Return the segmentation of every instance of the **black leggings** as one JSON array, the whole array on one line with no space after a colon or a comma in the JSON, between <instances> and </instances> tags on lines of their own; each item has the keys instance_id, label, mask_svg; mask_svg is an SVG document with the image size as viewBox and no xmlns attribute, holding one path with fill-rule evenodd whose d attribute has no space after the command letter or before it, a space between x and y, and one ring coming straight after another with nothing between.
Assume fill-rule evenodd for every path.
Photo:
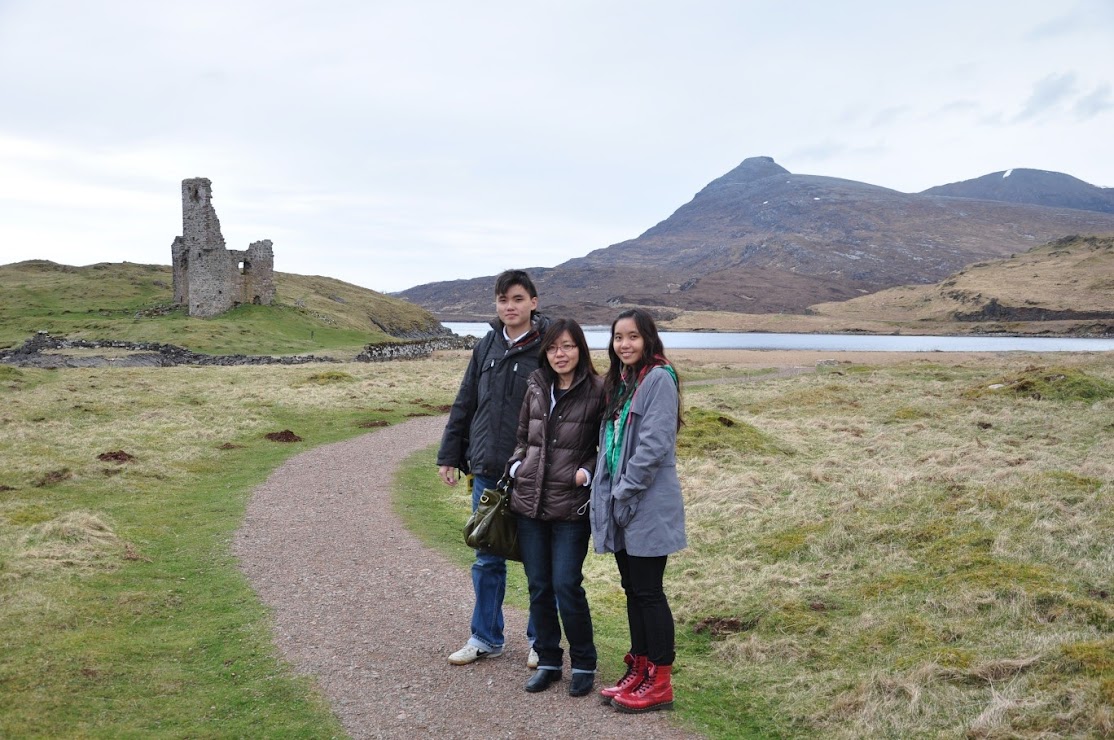
<instances>
[{"instance_id":1,"label":"black leggings","mask_svg":"<svg viewBox=\"0 0 1114 740\"><path fill-rule=\"evenodd\" d=\"M627 611L631 640L631 654L636 655L646 655L654 665L672 665L675 657L675 631L673 617L663 589L663 578L668 556L650 557L630 556L623 550L614 554L621 578L621 584L626 596Z\"/></svg>"}]
</instances>

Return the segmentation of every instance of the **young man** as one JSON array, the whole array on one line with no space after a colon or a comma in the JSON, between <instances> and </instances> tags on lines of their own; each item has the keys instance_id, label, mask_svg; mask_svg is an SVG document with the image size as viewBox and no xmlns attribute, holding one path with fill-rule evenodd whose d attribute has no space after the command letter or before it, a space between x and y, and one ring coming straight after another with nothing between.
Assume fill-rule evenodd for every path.
<instances>
[{"instance_id":1,"label":"young man","mask_svg":"<svg viewBox=\"0 0 1114 740\"><path fill-rule=\"evenodd\" d=\"M527 272L509 269L498 276L495 286L497 320L492 323L493 328L476 346L450 413L437 457L440 478L449 486L457 485L458 471L473 474L472 506L474 510L484 488L494 488L515 448L518 417L527 386L527 378L538 367L540 341L550 321L537 313L537 291ZM463 647L449 656L449 663L464 665L481 658L502 656L504 645L502 604L506 585L506 560L478 549L472 569L475 603L471 624L471 637ZM531 647L528 664L536 668L536 655Z\"/></svg>"}]
</instances>

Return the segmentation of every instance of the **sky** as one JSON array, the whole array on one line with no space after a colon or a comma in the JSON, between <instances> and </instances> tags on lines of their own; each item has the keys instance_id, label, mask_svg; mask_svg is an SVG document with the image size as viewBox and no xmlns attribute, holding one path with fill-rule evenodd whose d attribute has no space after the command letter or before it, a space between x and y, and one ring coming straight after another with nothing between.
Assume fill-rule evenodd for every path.
<instances>
[{"instance_id":1,"label":"sky","mask_svg":"<svg viewBox=\"0 0 1114 740\"><path fill-rule=\"evenodd\" d=\"M0 264L39 258L76 266L111 261L169 265L171 242L181 231L181 180L207 176L228 248L271 238L278 271L329 276L387 293L429 282L492 275L511 267L551 266L642 234L748 156L769 156L793 173L840 177L910 192L1020 166L1063 172L1099 186L1114 187L1114 3L1109 0L841 0L471 0L313 0L180 0L0 0Z\"/></svg>"}]
</instances>

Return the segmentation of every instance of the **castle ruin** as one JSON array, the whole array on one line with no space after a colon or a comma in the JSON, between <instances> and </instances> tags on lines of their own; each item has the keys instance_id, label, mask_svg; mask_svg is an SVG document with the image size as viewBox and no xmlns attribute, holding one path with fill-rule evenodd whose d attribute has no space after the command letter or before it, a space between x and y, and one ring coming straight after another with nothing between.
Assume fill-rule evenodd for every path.
<instances>
[{"instance_id":1,"label":"castle ruin","mask_svg":"<svg viewBox=\"0 0 1114 740\"><path fill-rule=\"evenodd\" d=\"M189 316L213 317L243 303L270 305L275 296L272 242L268 240L254 242L245 250L226 250L218 218L211 202L211 181L206 178L193 178L182 181L183 234L174 238L172 246L173 282L174 299L177 304L187 306Z\"/></svg>"}]
</instances>

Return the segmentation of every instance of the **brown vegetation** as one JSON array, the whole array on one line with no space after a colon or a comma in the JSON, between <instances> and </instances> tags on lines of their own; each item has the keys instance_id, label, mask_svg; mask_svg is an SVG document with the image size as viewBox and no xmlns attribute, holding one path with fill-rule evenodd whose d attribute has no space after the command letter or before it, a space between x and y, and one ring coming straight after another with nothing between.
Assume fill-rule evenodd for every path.
<instances>
[{"instance_id":1,"label":"brown vegetation","mask_svg":"<svg viewBox=\"0 0 1114 740\"><path fill-rule=\"evenodd\" d=\"M1031 334L1097 336L1114 336L1114 236L1071 236L1008 258L975 263L934 285L897 287L846 301L812 305L807 316L772 314L735 314L724 312L685 312L664 325L673 330L764 331L774 332L948 334Z\"/></svg>"}]
</instances>

